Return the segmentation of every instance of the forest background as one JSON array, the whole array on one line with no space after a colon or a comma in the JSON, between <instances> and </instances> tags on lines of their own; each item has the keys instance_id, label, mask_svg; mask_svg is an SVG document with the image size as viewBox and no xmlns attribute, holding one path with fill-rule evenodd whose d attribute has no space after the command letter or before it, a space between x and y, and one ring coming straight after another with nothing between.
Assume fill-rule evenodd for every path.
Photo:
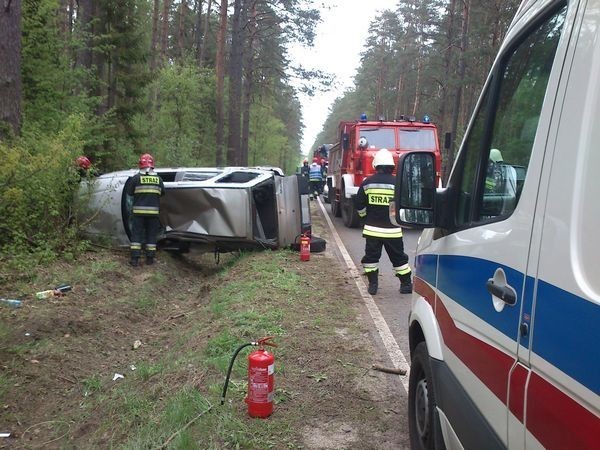
<instances>
[{"instance_id":1,"label":"forest background","mask_svg":"<svg viewBox=\"0 0 600 450\"><path fill-rule=\"evenodd\" d=\"M0 280L57 258L72 258L85 247L72 216L72 200L78 177L73 162L78 155L87 155L102 173L135 166L140 153L151 152L160 166L274 165L293 173L303 157L300 149L303 127L299 92L315 95L335 82L328 73L292 62L286 50L293 44L311 45L324 3L313 0L5 0L0 6L0 250ZM443 171L447 174L480 90L508 26L518 6L518 0L400 0L394 10L383 11L371 25L353 87L335 101L314 146L335 142L338 121L356 118L361 112L390 119L403 114L428 114L439 127L439 136L452 132L452 146L443 152ZM351 24L339 33L355 33Z\"/></svg>"}]
</instances>

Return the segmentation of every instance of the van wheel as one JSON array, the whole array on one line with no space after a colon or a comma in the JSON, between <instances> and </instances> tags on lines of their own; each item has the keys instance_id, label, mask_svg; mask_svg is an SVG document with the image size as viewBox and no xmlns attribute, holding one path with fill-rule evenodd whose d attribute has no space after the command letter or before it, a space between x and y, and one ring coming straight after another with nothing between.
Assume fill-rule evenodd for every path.
<instances>
[{"instance_id":1,"label":"van wheel","mask_svg":"<svg viewBox=\"0 0 600 450\"><path fill-rule=\"evenodd\" d=\"M411 449L430 450L444 448L443 441L435 438L436 430L439 430L439 426L436 422L438 416L435 414L436 404L435 395L427 347L425 342L421 342L416 347L413 353L410 370L408 407L409 417L409 429Z\"/></svg>"}]
</instances>

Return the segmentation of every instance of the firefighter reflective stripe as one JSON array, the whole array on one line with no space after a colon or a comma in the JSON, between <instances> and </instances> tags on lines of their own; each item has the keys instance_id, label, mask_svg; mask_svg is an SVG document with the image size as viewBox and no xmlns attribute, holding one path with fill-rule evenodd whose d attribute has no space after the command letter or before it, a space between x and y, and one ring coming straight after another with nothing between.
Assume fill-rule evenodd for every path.
<instances>
[{"instance_id":1,"label":"firefighter reflective stripe","mask_svg":"<svg viewBox=\"0 0 600 450\"><path fill-rule=\"evenodd\" d=\"M378 227L366 224L365 223L363 230L363 236L367 236L381 238L402 238L402 228L398 227L390 228L386 228Z\"/></svg>"},{"instance_id":2,"label":"firefighter reflective stripe","mask_svg":"<svg viewBox=\"0 0 600 450\"><path fill-rule=\"evenodd\" d=\"M364 272L367 273L378 271L378 263L363 263Z\"/></svg>"},{"instance_id":3,"label":"firefighter reflective stripe","mask_svg":"<svg viewBox=\"0 0 600 450\"><path fill-rule=\"evenodd\" d=\"M367 209L365 208L358 210L357 212L359 216L359 217L363 218L366 217L367 213Z\"/></svg>"},{"instance_id":4,"label":"firefighter reflective stripe","mask_svg":"<svg viewBox=\"0 0 600 450\"><path fill-rule=\"evenodd\" d=\"M159 207L157 206L134 206L133 208L133 212L134 214L147 215L158 215L159 213Z\"/></svg>"},{"instance_id":5,"label":"firefighter reflective stripe","mask_svg":"<svg viewBox=\"0 0 600 450\"><path fill-rule=\"evenodd\" d=\"M134 192L134 194L155 194L160 196L162 191L160 185L143 185L143 184L135 187Z\"/></svg>"},{"instance_id":6,"label":"firefighter reflective stripe","mask_svg":"<svg viewBox=\"0 0 600 450\"><path fill-rule=\"evenodd\" d=\"M398 267L394 267L394 270L396 274L400 276L410 274L411 272L410 266L408 264L404 264L404 265Z\"/></svg>"},{"instance_id":7,"label":"firefighter reflective stripe","mask_svg":"<svg viewBox=\"0 0 600 450\"><path fill-rule=\"evenodd\" d=\"M133 242L130 245L130 249L133 250L141 250L142 246L142 244L141 243Z\"/></svg>"},{"instance_id":8,"label":"firefighter reflective stripe","mask_svg":"<svg viewBox=\"0 0 600 450\"><path fill-rule=\"evenodd\" d=\"M369 193L368 192L373 190L384 191L389 191L393 194L394 190L394 186L393 184L383 183L369 183L364 186L365 192Z\"/></svg>"},{"instance_id":9,"label":"firefighter reflective stripe","mask_svg":"<svg viewBox=\"0 0 600 450\"><path fill-rule=\"evenodd\" d=\"M156 244L146 244L146 251L156 251L157 247Z\"/></svg>"}]
</instances>

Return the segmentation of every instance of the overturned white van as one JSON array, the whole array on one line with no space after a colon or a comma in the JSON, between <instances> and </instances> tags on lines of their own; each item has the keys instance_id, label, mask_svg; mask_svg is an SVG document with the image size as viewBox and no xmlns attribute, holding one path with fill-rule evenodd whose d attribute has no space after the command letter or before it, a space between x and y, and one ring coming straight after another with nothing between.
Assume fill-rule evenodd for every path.
<instances>
[{"instance_id":1,"label":"overturned white van","mask_svg":"<svg viewBox=\"0 0 600 450\"><path fill-rule=\"evenodd\" d=\"M526 0L520 6L482 92L446 186L436 190L433 153L407 153L399 162L395 200L390 210L399 224L426 227L419 241L415 263L413 300L409 319L411 362L409 389L409 424L412 448L493 449L600 449L600 238L599 234L600 156L600 0Z\"/></svg>"},{"instance_id":2,"label":"overturned white van","mask_svg":"<svg viewBox=\"0 0 600 450\"><path fill-rule=\"evenodd\" d=\"M235 250L262 248L283 248L291 245L310 224L309 208L302 206L302 202L307 203L307 197L300 194L296 176L283 176L280 170L271 168L237 168L157 168L156 172L162 177L165 187L165 194L161 199L160 218L163 229L159 237L159 248L186 250L191 245L201 250L224 252ZM127 194L127 183L137 170L127 170L107 174L81 183L77 202L78 218L86 236L95 241L102 240L115 246L128 247L130 243L130 224L132 197Z\"/></svg>"}]
</instances>

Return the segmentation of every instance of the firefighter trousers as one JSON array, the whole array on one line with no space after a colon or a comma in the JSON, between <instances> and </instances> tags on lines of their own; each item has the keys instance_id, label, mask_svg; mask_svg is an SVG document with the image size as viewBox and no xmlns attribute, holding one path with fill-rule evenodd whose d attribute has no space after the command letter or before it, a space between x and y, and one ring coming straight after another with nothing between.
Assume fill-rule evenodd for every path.
<instances>
[{"instance_id":1,"label":"firefighter trousers","mask_svg":"<svg viewBox=\"0 0 600 450\"><path fill-rule=\"evenodd\" d=\"M145 251L147 257L153 258L156 252L157 237L161 226L158 215L148 216L133 215L131 218L131 258L140 258L142 250L142 245L145 244Z\"/></svg>"},{"instance_id":2,"label":"firefighter trousers","mask_svg":"<svg viewBox=\"0 0 600 450\"><path fill-rule=\"evenodd\" d=\"M402 283L410 283L411 271L408 263L409 257L404 251L403 242L403 238L382 238L366 237L365 250L365 254L361 260L361 262L366 272L374 271L378 270L380 260L382 252L382 248L385 248L387 254L394 268L395 273Z\"/></svg>"}]
</instances>

